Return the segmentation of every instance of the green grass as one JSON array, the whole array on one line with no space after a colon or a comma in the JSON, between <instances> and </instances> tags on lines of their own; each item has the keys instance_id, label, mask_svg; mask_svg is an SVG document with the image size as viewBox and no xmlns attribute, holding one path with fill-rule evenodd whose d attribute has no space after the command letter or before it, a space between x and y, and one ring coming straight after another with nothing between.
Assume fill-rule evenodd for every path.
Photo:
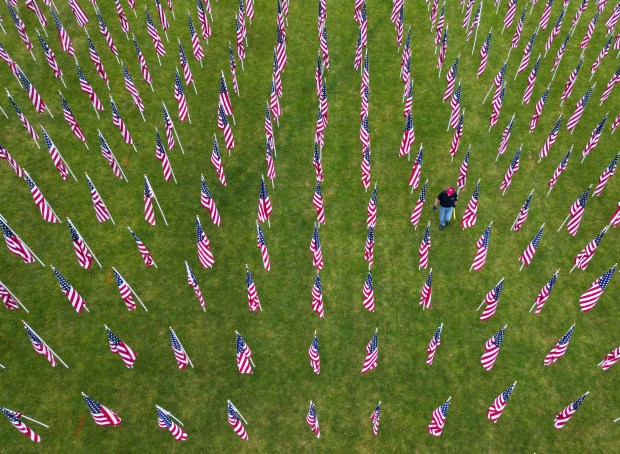
<instances>
[{"instance_id":1,"label":"green grass","mask_svg":"<svg viewBox=\"0 0 620 454\"><path fill-rule=\"evenodd\" d=\"M512 81L525 45L544 7L541 1L526 20L520 47L512 52L507 72L508 90L498 125L487 133L490 103L479 104L506 55L514 28L500 35L506 1L495 16L492 4L486 3L474 57L464 35L459 3L453 2L445 9L451 35L442 77L438 80L425 4L406 1L406 26L412 24L415 148L424 142L423 180L429 178L429 194L420 225L432 222L433 307L424 313L417 304L426 271L417 271L417 252L424 229L413 230L408 220L419 191L410 196L407 185L411 163L397 156L404 124L395 33L389 20L390 2L369 1L370 111L373 180L379 187L374 276L377 312L369 314L362 306L362 288L368 264L363 260L367 194L360 187L359 74L352 67L357 32L352 2L328 2L328 26L331 67L327 74L330 115L324 152L326 225L320 229L325 265L322 274L326 319L320 320L310 308L314 272L309 247L314 219L312 158L316 105L314 74L317 48L316 2L292 2L287 31L288 65L283 76L282 118L276 132L276 189L269 189L274 211L270 229L264 228L273 270L264 272L255 241L255 220L260 174L265 172L263 122L275 40L275 3L257 1L244 71L238 68L241 97L233 96L235 149L223 158L228 185L222 188L209 161L212 143L216 123L219 71L228 68L228 40L234 42L234 2L213 2L214 23L203 70L191 56L185 9L189 7L196 27L195 3L177 1L161 68L146 32L142 1L137 20L122 2L154 78L155 94L141 79L132 43L123 37L111 2L100 2L103 14L146 105L144 124L123 85L122 72L93 23L95 15L87 1L80 2L91 20L88 28L111 79L112 93L140 152L123 143L111 120L109 103L98 121L86 96L79 89L72 59L60 50L53 24L48 25L49 42L64 72L69 89L53 78L35 41L36 64L21 44L5 7L2 12L7 33L0 40L35 85L55 116L38 115L4 64L1 69L6 86L34 126L42 123L79 179L62 183L46 151L37 149L5 100L1 103L11 120L0 123L0 141L32 176L59 216L71 218L105 267L84 271L76 262L66 223L52 226L43 222L24 182L19 181L5 163L0 164L0 213L48 266L25 265L6 250L0 253L1 278L32 313L3 313L0 403L50 424L50 430L38 430L49 450L145 452L159 449L221 452L225 450L358 452L444 449L475 452L532 452L613 450L619 434L617 395L620 365L604 373L595 366L617 344L619 277L614 278L596 308L586 315L579 311L578 296L618 259L618 230L609 230L587 270L568 274L574 255L606 225L620 196L620 179L611 179L600 198L590 199L577 237L556 231L576 197L596 179L618 150L618 134L611 136L609 125L620 109L617 87L603 107L597 105L604 86L617 67L616 50L606 57L593 80L599 83L574 134L563 128L549 156L538 165L538 152L561 111L566 120L589 85L589 67L606 40L604 23L614 5L610 1L600 19L571 98L561 108L559 96L580 55L579 43L595 8L593 1L580 20L558 72L538 128L530 135L528 124L533 107L551 78L550 67L580 2L570 3L561 33L541 65L531 105L520 105L528 70ZM477 226L461 232L455 222L442 233L430 206L436 193L454 182L468 144L472 147L468 183L458 208L459 219L479 177L481 192ZM442 103L446 71L459 52L466 118L461 146L455 162L449 160L448 106ZM162 129L161 99L169 107L186 152L175 150L169 156L179 184L165 183L154 155L155 125ZM178 122L172 79L178 61L177 36L182 38L200 94L186 88L192 125ZM89 61L86 39L64 1L60 0L61 18L75 46L82 69L104 102L109 92ZM19 320L23 317L71 367L53 369L34 353ZM142 174L147 172L170 224L147 225L143 219ZM82 391L118 412L124 423L118 428L96 428L80 395ZM185 422L189 440L182 446L156 424L155 403L167 408ZM114 265L138 293L150 311L126 312L111 275ZM253 376L239 376L234 360L234 330L240 331L252 349L257 368ZM202 270L196 258L194 223L199 213L215 254L215 268ZM75 314L60 290L49 265L55 265L85 298L91 313ZM474 309L501 276L507 281L494 319L481 323ZM485 340L508 323L502 351L492 372L485 372L479 363ZM104 323L140 355L132 371L108 350ZM468 273L477 239L491 220L494 224L487 264L479 273ZM83 171L90 175L117 223L96 223ZM62 118L57 89L61 89L89 140L90 152L77 141ZM222 216L222 226L214 227L199 204L200 174L204 174ZM6 422L0 423L1 452L29 452L32 444ZM488 422L484 413L495 397L516 379L519 383L498 425ZM231 399L248 420L249 443L242 442L226 423L225 399ZM130 182L117 181L98 151L97 128L101 129ZM558 267L562 271L552 296L540 316L527 313L535 295ZM432 411L450 395L452 402L442 438L436 439L425 432ZM551 367L543 367L543 357L574 322L577 327L566 356ZM168 326L175 330L197 368L178 372L170 347ZM377 326L381 349L378 368L362 377L363 349ZM553 416L588 389L592 393L561 433L553 428ZM580 153L592 129L609 109L611 117L596 150L580 165ZM250 314L247 309L244 264L252 270L264 311ZM545 221L546 229L532 265L519 273L519 255ZM503 173L522 142L521 169L504 197L499 190ZM489 64L483 78L475 79L479 48L492 25L494 33ZM184 259L193 266L208 305L204 314L186 283ZM576 145L568 167L550 196L545 197L547 181L570 145ZM320 336L322 371L318 377L312 373L306 353L315 328ZM528 220L520 233L508 231L530 189L536 189ZM126 225L135 231L151 251L159 269L146 269ZM425 365L426 347L438 325L443 322L442 343L432 367ZM309 400L315 401L323 435L316 441L304 421ZM494 162L501 133L514 111L517 117L506 155ZM529 68L542 48L561 8L556 1L548 30L539 34ZM373 439L369 417L379 399L383 404L379 438ZM20 14L34 40L35 17L20 2ZM154 2L147 2L152 15L157 23Z\"/></svg>"}]
</instances>

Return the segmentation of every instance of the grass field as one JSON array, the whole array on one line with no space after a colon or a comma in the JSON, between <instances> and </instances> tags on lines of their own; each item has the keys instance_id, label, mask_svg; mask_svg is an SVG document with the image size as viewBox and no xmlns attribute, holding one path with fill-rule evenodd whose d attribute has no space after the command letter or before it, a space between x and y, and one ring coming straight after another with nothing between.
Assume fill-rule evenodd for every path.
<instances>
[{"instance_id":1,"label":"grass field","mask_svg":"<svg viewBox=\"0 0 620 454\"><path fill-rule=\"evenodd\" d=\"M268 188L274 209L270 228L264 227L273 270L265 272L256 243L255 219L261 173L266 173L263 128L265 101L269 95L276 17L276 2L256 1L243 72L238 61L240 96L232 95L236 147L228 157L216 116L220 69L224 70L231 91L227 41L235 42L234 1L212 2L214 22L203 69L191 56L186 8L198 28L195 2L177 0L161 68L145 28L144 1L137 2L138 19L122 4L154 78L155 93L141 79L133 44L122 35L112 2L99 1L102 13L146 105L145 124L124 88L122 72L98 31L90 2L80 1L90 19L88 29L111 80L111 92L140 152L123 143L111 120L107 89L89 60L87 40L64 0L56 0L83 71L106 106L100 121L80 88L72 58L61 51L52 20L46 40L56 54L68 88L52 77L34 33L36 18L20 1L19 12L34 43L35 63L16 33L6 6L0 8L7 34L0 34L0 41L42 95L55 117L37 114L5 64L0 65L3 82L32 124L44 126L79 179L62 182L44 147L38 150L4 97L0 103L10 118L0 121L0 141L27 170L60 217L70 217L104 266L86 271L76 261L66 223L51 225L42 220L25 183L19 180L5 162L0 163L0 212L47 266L26 265L1 246L0 278L29 309L30 313L3 311L0 356L0 403L51 425L50 430L34 427L43 438L42 448L55 452L249 451L276 452L390 452L439 449L474 452L613 452L618 447L620 365L603 373L596 364L618 344L620 281L615 277L593 311L583 314L577 298L619 258L618 230L610 229L587 270L569 273L574 255L606 225L620 198L620 177L611 178L601 197L589 199L578 235L556 231L574 200L597 178L619 150L619 134L611 135L610 125L620 110L619 88L599 107L601 91L618 67L617 51L611 51L589 83L589 68L607 40L604 23L616 3L609 1L598 23L571 98L560 106L560 94L580 55L579 43L596 8L593 0L578 24L553 83L540 123L531 135L528 124L535 104L551 79L551 66L580 2L569 3L563 28L541 65L531 104L520 105L528 74L559 14L562 2L555 1L548 29L538 34L529 68L513 81L525 45L537 24L546 2L540 0L526 20L521 41L508 60L506 95L498 125L488 132L490 102L480 103L508 52L515 25L500 35L507 2L503 0L497 15L491 2L485 2L474 56L465 38L459 2L450 1L445 10L450 33L446 62L439 80L426 4L406 0L405 27L412 25L413 115L416 137L412 152L424 143L423 180L429 178L429 190L420 225L432 224L433 308L422 312L417 300L428 271L418 271L418 250L425 228L414 230L408 220L420 190L411 195L407 185L412 163L397 156L404 125L400 65L388 1L368 0L372 179L379 186L374 273L376 312L371 314L362 307L362 288L368 267L363 258L368 198L360 183L359 98L360 74L352 68L358 29L353 17L353 1L328 1L327 21L331 67L326 73L330 114L323 154L326 224L320 231L325 267L321 273L326 315L322 321L310 308L314 271L309 247L314 219L312 154L317 102L314 77L317 53L316 2L291 1L287 32L288 65L283 75L283 114L275 134L277 148L275 189ZM472 144L468 181L456 212L459 219L479 177L482 181L477 225L463 232L456 221L441 233L431 205L436 193L455 182L467 145ZM442 103L446 71L459 53L465 115L464 135L455 162L450 161L449 105ZM154 154L156 125L162 131L161 99L170 110L186 153L169 152L178 183L166 183ZM199 91L186 87L192 125L179 122L173 94L174 67L178 65L177 35L182 39ZM95 426L80 395L81 390L118 413L124 423L116 429ZM53 367L33 352L20 321L23 317L71 368ZM143 220L143 173L147 173L168 220L152 227ZM183 421L190 438L182 445L157 426L155 403L171 411ZM194 220L199 213L216 259L213 269L203 270L197 261ZM234 331L239 330L253 351L256 368L253 376L240 376L235 365ZM112 265L119 270L150 310L127 312L114 283ZM109 352L104 323L139 354L134 369L126 369L119 358ZM495 317L483 323L475 311L484 295L504 276L506 285ZM49 265L57 267L86 300L90 313L75 314L61 290ZM479 363L487 339L507 323L509 327L496 365L489 373ZM84 173L89 173L117 223L98 224L94 215ZM0 424L1 452L30 452L32 444L5 421ZM494 221L488 260L481 272L468 272L479 235ZM213 226L199 202L201 172L205 176L223 219L220 227ZM226 422L226 400L230 398L248 420L249 442L240 441ZM127 176L129 183L116 179L99 152L97 129L101 129ZM543 357L574 322L577 326L566 355L551 367L543 367ZM89 140L90 151L77 141L62 118L60 88ZM486 419L486 409L515 379L519 382L497 426ZM425 432L433 410L451 396L452 400L443 434L439 440ZM168 327L173 326L196 368L178 371L170 346ZM558 267L562 272L542 314L527 313L536 295ZM553 428L554 415L589 389L590 395L562 432ZM577 101L595 81L598 85L573 135L564 126ZM366 346L376 327L379 331L379 366L364 376L360 374ZM518 257L544 221L546 228L532 265L519 273ZM252 271L264 311L252 314L246 307L245 263ZM597 148L580 164L580 154L592 130L608 110L610 118ZM218 134L228 186L220 186L210 161L213 131ZM498 187L516 149L522 142L521 167L504 197ZM187 284L184 259L193 267L208 305L204 314ZM492 25L493 39L487 72L476 80L479 48ZM549 156L538 165L538 152L562 111L564 123ZM568 167L548 198L547 180L572 143L575 147ZM536 190L527 220L520 233L510 232L511 224L532 187ZM315 328L320 340L322 373L313 375L307 353ZM146 268L126 226L130 226L150 250L159 268ZM310 399L316 403L322 437L317 441L304 421ZM501 134L513 113L517 113L507 153L494 163ZM425 365L427 343L443 321L442 341L432 366ZM383 402L379 437L373 438L369 417L379 400ZM146 2L159 29L154 2ZM519 2L515 24L524 5Z\"/></svg>"}]
</instances>

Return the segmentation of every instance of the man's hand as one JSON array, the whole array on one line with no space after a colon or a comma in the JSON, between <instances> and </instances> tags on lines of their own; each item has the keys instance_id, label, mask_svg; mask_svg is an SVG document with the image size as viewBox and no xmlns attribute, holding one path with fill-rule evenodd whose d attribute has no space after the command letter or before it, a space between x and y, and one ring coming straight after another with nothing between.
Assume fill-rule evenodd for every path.
<instances>
[{"instance_id":1,"label":"man's hand","mask_svg":"<svg viewBox=\"0 0 620 454\"><path fill-rule=\"evenodd\" d=\"M436 211L437 210L437 206L435 204L433 207L433 211Z\"/></svg>"}]
</instances>

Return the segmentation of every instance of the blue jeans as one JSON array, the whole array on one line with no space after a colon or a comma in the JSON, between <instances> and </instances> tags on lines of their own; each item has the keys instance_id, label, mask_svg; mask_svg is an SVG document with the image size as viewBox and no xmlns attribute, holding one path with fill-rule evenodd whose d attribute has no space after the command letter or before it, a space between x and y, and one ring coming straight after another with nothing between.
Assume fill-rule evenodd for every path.
<instances>
[{"instance_id":1,"label":"blue jeans","mask_svg":"<svg viewBox=\"0 0 620 454\"><path fill-rule=\"evenodd\" d=\"M451 220L453 207L448 207L448 208L440 206L439 207L439 217L440 225L443 227Z\"/></svg>"}]
</instances>

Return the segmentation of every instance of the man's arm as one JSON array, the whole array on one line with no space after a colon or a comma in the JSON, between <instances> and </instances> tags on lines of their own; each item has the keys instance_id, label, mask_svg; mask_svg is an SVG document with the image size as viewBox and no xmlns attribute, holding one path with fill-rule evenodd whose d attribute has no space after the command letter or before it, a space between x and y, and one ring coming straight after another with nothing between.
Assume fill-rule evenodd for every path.
<instances>
[{"instance_id":1,"label":"man's arm","mask_svg":"<svg viewBox=\"0 0 620 454\"><path fill-rule=\"evenodd\" d=\"M437 197L434 202L433 209L433 211L436 211L438 202L439 202L439 200Z\"/></svg>"}]
</instances>

